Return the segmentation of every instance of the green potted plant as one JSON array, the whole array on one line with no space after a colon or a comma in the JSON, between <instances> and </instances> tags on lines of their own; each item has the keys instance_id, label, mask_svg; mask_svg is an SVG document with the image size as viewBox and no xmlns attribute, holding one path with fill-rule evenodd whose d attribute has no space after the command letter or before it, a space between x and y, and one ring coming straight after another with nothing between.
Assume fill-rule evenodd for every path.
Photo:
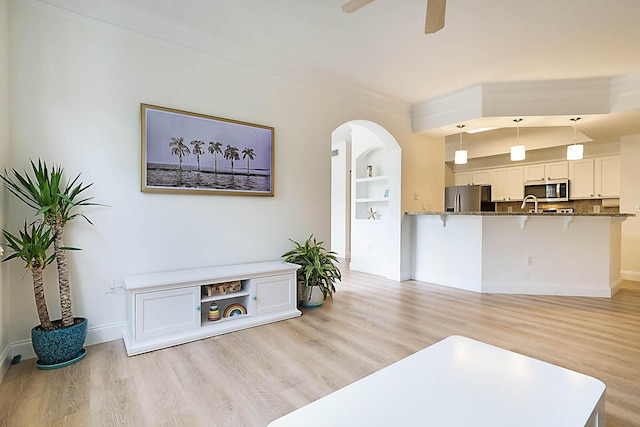
<instances>
[{"instance_id":1,"label":"green potted plant","mask_svg":"<svg viewBox=\"0 0 640 427\"><path fill-rule=\"evenodd\" d=\"M25 220L24 229L19 231L19 238L5 230L2 230L2 234L7 242L7 246L14 252L2 261L7 261L16 258L22 259L25 263L25 268L31 271L34 288L34 292L37 310L41 325L43 329L51 329L51 323L45 298L43 276L43 272L47 265L54 261L55 255L46 255L52 245L54 239L49 228L46 228L43 223L36 225L33 223L30 230Z\"/></svg>"},{"instance_id":2,"label":"green potted plant","mask_svg":"<svg viewBox=\"0 0 640 427\"><path fill-rule=\"evenodd\" d=\"M335 252L329 251L324 247L322 241L318 242L312 235L302 244L290 239L296 247L282 254L284 261L296 264L300 266L297 272L298 283L299 287L300 303L303 307L311 308L321 306L328 296L332 299L332 294L336 291L335 286L335 282L341 279L341 273L337 265L338 263Z\"/></svg>"},{"instance_id":3,"label":"green potted plant","mask_svg":"<svg viewBox=\"0 0 640 427\"><path fill-rule=\"evenodd\" d=\"M13 169L13 178L6 171L1 177L9 191L26 204L36 210L36 216L43 216L29 228L26 223L19 237L2 229L3 235L7 242L7 247L14 252L2 262L17 258L22 259L33 274L34 288L40 323L31 330L32 344L39 359L37 365L42 368L48 369L67 365L81 359L86 353L83 347L87 331L87 319L73 315L66 251L77 249L64 246L63 233L66 224L73 219L81 217L92 223L82 214L75 212L75 208L82 206L96 205L88 201L93 198L84 198L84 192L93 184L85 185L79 182L79 175L63 184L63 168L56 164L50 169L40 160L37 166L32 160L31 165L33 178L26 172L22 174ZM61 319L52 321L48 319L48 312L43 292L42 270L55 259L57 264ZM45 253L53 244L53 255L49 257Z\"/></svg>"}]
</instances>

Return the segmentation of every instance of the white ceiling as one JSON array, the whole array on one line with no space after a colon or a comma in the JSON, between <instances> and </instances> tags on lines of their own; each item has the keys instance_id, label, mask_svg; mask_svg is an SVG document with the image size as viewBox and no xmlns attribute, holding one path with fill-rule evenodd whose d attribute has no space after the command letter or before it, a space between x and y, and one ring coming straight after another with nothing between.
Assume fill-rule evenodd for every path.
<instances>
[{"instance_id":1,"label":"white ceiling","mask_svg":"<svg viewBox=\"0 0 640 427\"><path fill-rule=\"evenodd\" d=\"M101 7L111 12L101 14L134 26L141 21L198 35L209 44L209 51L238 51L260 53L253 58L271 58L299 69L313 70L356 85L410 106L480 83L615 76L640 74L640 0L447 0L445 29L430 35L423 34L427 0L377 0L352 14L341 12L341 0L42 0L40 1L80 12ZM596 118L585 126L596 138L615 138L628 132L640 134L640 110Z\"/></svg>"}]
</instances>

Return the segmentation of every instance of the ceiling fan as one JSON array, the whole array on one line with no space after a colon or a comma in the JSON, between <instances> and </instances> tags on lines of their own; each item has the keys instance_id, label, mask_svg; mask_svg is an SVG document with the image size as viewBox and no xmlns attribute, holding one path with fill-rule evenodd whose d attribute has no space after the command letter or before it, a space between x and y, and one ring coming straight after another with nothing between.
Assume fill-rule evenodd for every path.
<instances>
[{"instance_id":1,"label":"ceiling fan","mask_svg":"<svg viewBox=\"0 0 640 427\"><path fill-rule=\"evenodd\" d=\"M435 33L444 27L446 0L427 0L427 6L425 26L425 34ZM356 11L372 2L374 0L350 0L343 4L342 9L344 12L351 13Z\"/></svg>"}]
</instances>

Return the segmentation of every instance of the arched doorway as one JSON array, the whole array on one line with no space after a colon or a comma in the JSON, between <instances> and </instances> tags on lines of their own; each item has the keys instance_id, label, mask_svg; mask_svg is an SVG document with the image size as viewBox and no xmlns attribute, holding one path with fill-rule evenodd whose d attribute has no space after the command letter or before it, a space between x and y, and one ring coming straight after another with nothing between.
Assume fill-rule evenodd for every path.
<instances>
[{"instance_id":1,"label":"arched doorway","mask_svg":"<svg viewBox=\"0 0 640 427\"><path fill-rule=\"evenodd\" d=\"M401 149L395 138L383 127L373 122L364 120L346 122L332 132L332 168L331 247L339 256L348 260L351 269L384 276L396 280L401 280Z\"/></svg>"}]
</instances>

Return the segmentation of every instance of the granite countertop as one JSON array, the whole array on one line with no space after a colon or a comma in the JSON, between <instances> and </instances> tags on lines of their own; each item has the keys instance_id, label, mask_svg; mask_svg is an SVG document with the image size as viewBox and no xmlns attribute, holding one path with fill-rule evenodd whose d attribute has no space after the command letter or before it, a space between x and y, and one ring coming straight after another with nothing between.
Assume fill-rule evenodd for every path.
<instances>
[{"instance_id":1,"label":"granite countertop","mask_svg":"<svg viewBox=\"0 0 640 427\"><path fill-rule=\"evenodd\" d=\"M406 215L462 215L473 216L471 215L480 216L574 216L597 217L621 217L625 218L630 217L635 217L637 214L629 213L582 213L578 212L570 213L560 213L554 212L540 213L518 212L496 212L484 211L462 212L424 212L419 211L415 212L405 212Z\"/></svg>"}]
</instances>

